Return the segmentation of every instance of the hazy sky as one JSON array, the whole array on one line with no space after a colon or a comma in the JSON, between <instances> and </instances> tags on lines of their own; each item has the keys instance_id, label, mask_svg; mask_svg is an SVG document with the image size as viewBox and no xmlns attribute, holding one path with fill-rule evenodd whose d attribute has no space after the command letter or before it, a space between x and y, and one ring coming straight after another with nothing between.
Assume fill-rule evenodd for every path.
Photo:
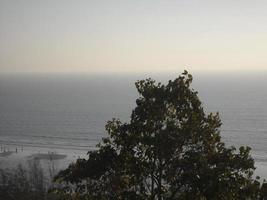
<instances>
[{"instance_id":1,"label":"hazy sky","mask_svg":"<svg viewBox=\"0 0 267 200\"><path fill-rule=\"evenodd\" d=\"M27 72L117 72L160 71L179 70L186 68L192 71L207 70L219 71L224 70L267 70L267 0L164 0L160 1L154 0L43 0L0 0L0 73Z\"/></svg>"}]
</instances>

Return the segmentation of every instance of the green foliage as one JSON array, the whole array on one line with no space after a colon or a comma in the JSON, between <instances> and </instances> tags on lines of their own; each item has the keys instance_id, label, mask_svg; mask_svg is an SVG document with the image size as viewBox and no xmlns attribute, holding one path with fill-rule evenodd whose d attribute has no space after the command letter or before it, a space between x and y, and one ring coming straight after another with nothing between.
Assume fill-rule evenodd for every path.
<instances>
[{"instance_id":1,"label":"green foliage","mask_svg":"<svg viewBox=\"0 0 267 200\"><path fill-rule=\"evenodd\" d=\"M158 83L151 79L136 81L136 87L140 95L136 102L136 106L131 115L130 123L123 123L117 119L110 120L105 127L110 137L104 138L96 150L88 152L88 159L79 159L57 175L55 181L62 185L54 190L62 195L65 199L175 199L259 199L264 195L260 191L260 182L252 178L254 168L254 162L250 155L250 147L241 147L238 152L234 147L227 148L221 139L219 130L221 123L218 113L206 115L196 92L190 87L193 77L186 70L181 76L165 85Z\"/></svg>"}]
</instances>

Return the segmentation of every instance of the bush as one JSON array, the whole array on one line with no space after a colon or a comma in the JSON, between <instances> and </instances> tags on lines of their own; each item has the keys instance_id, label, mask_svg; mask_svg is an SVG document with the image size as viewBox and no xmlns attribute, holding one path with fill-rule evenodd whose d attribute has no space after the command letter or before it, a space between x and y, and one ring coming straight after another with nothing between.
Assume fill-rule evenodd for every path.
<instances>
[{"instance_id":1,"label":"bush","mask_svg":"<svg viewBox=\"0 0 267 200\"><path fill-rule=\"evenodd\" d=\"M35 159L28 162L28 165L24 167L20 164L14 169L0 169L0 199L7 200L52 200L56 199L56 194L48 194L48 189L50 184L47 178L45 178L43 169L41 167L39 160Z\"/></svg>"}]
</instances>

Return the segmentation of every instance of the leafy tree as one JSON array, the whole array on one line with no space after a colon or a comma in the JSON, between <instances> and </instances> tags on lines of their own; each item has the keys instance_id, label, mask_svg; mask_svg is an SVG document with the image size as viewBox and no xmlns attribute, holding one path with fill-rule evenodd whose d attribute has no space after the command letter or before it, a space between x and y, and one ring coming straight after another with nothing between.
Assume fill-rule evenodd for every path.
<instances>
[{"instance_id":1,"label":"leafy tree","mask_svg":"<svg viewBox=\"0 0 267 200\"><path fill-rule=\"evenodd\" d=\"M55 178L56 182L65 183L55 190L64 194L64 199L122 199L222 199L262 199L264 194L260 192L260 182L252 178L254 168L254 162L251 156L249 147L240 147L238 152L234 147L227 148L221 140L219 129L221 125L219 113L206 115L196 92L191 88L192 76L185 71L178 78L165 85L158 83L151 79L136 81L136 87L140 95L136 102L136 107L132 112L130 122L124 123L117 119L110 120L106 126L108 137L103 139L96 150L88 152L88 159L79 159L65 170L61 171Z\"/></svg>"}]
</instances>

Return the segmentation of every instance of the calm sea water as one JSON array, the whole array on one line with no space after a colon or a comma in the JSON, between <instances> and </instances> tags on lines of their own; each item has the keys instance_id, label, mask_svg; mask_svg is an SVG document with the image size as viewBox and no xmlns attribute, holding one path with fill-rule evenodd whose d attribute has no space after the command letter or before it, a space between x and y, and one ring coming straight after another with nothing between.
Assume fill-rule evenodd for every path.
<instances>
[{"instance_id":1,"label":"calm sea water","mask_svg":"<svg viewBox=\"0 0 267 200\"><path fill-rule=\"evenodd\" d=\"M106 121L114 117L119 118L123 121L127 121L135 104L135 100L138 96L133 83L138 79L148 78L148 75L117 75L42 75L0 76L0 146L5 147L12 146L36 149L43 148L58 150L74 150L84 152L93 147L100 141L101 137L106 136L104 128ZM211 112L219 111L223 123L221 134L227 145L247 145L252 147L252 152L256 162L267 163L267 80L265 74L240 74L233 75L225 74L195 75L193 86L197 91L207 111ZM174 78L176 74L150 75L151 77L163 82Z\"/></svg>"}]
</instances>

